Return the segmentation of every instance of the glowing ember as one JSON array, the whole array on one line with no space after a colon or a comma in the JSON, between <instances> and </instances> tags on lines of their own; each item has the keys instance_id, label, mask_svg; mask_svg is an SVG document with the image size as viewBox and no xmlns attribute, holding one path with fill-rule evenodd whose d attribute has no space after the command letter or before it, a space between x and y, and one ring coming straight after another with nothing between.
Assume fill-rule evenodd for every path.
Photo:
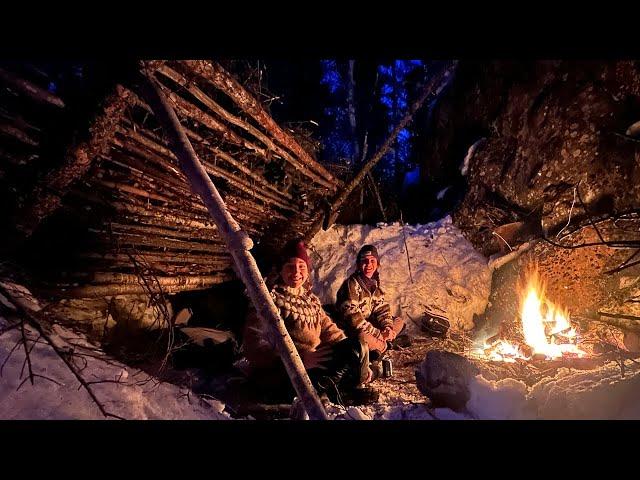
<instances>
[{"instance_id":1,"label":"glowing ember","mask_svg":"<svg viewBox=\"0 0 640 480\"><path fill-rule=\"evenodd\" d=\"M527 360L536 354L548 359L553 359L565 356L573 356L582 357L587 354L577 347L577 333L570 323L568 311L561 309L545 298L545 288L535 268L529 275L528 283L525 288L521 290L521 310L522 330L525 342L531 348L531 355L526 355L522 348L512 343L502 339L492 344L485 343L484 348L476 353L495 361L515 362L518 358Z\"/></svg>"}]
</instances>

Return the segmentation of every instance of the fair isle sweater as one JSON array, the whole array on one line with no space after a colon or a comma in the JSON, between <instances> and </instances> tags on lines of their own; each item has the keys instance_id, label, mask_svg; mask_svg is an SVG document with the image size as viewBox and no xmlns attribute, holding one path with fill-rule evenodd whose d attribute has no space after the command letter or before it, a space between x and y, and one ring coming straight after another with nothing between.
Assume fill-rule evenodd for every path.
<instances>
[{"instance_id":1,"label":"fair isle sweater","mask_svg":"<svg viewBox=\"0 0 640 480\"><path fill-rule=\"evenodd\" d=\"M391 314L390 305L384 300L384 293L380 287L378 279L372 280L373 288L367 285L367 280L363 279L358 271L346 279L338 291L336 306L341 316L340 325L349 332L358 333L362 332L371 334L381 339L381 331L388 327L393 327L393 318Z\"/></svg>"},{"instance_id":2,"label":"fair isle sweater","mask_svg":"<svg viewBox=\"0 0 640 480\"><path fill-rule=\"evenodd\" d=\"M325 312L318 297L303 286L296 289L277 283L270 292L274 302L296 347L300 351L315 351L320 345L332 345L346 338L345 334L331 319ZM247 319L244 337L243 350L246 358L257 366L266 366L274 362L277 358L274 342L270 341L254 309L252 309Z\"/></svg>"}]
</instances>

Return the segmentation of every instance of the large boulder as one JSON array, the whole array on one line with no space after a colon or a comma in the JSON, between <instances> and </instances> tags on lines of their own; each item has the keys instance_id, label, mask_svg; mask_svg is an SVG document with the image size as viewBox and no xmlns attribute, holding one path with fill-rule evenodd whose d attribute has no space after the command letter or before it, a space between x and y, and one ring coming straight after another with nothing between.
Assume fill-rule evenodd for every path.
<instances>
[{"instance_id":1,"label":"large boulder","mask_svg":"<svg viewBox=\"0 0 640 480\"><path fill-rule=\"evenodd\" d=\"M418 389L430 399L433 407L445 407L457 411L463 410L471 397L469 386L473 378L480 373L478 367L466 358L457 354L445 351L430 350L416 372L416 378Z\"/></svg>"},{"instance_id":2,"label":"large boulder","mask_svg":"<svg viewBox=\"0 0 640 480\"><path fill-rule=\"evenodd\" d=\"M468 185L463 201L454 214L454 222L477 248L488 256L498 251L504 243L493 231L508 224L514 224L508 231L516 230L513 240L517 243L541 232L555 233L565 225L571 216L574 222L584 216L578 192L592 214L616 212L640 207L640 144L637 129L631 128L640 118L640 61L537 61L533 62L462 62L453 83L424 127L429 133L421 148L424 183L436 183L436 189L448 186L437 181L452 183L452 178L460 178L463 162ZM474 153L464 161L468 149L481 138L486 138L476 146Z\"/></svg>"}]
</instances>

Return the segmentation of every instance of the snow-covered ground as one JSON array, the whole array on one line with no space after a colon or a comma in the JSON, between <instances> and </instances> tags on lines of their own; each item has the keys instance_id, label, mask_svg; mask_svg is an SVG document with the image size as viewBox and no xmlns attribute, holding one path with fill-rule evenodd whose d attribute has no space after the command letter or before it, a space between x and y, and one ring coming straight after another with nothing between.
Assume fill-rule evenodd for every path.
<instances>
[{"instance_id":1,"label":"snow-covered ground","mask_svg":"<svg viewBox=\"0 0 640 480\"><path fill-rule=\"evenodd\" d=\"M337 292L343 282L353 271L358 250L365 244L374 244L379 251L381 286L394 314L404 318L409 328L416 328L407 316L417 321L422 317L426 309L446 314L455 328L469 330L474 327L473 316L484 312L489 298L491 283L491 272L487 265L487 259L475 250L452 223L450 216L438 221L423 225L405 225L404 229L399 223L375 227L364 225L332 226L329 230L318 233L310 243L314 265L314 283L313 290L325 304L335 302ZM404 240L406 236L411 272L410 276Z\"/></svg>"},{"instance_id":2,"label":"snow-covered ground","mask_svg":"<svg viewBox=\"0 0 640 480\"><path fill-rule=\"evenodd\" d=\"M314 290L325 303L333 303L338 289L346 277L352 272L357 251L365 244L374 244L380 253L382 286L395 314L404 316L410 328L417 329L408 317L418 320L427 309L446 313L456 328L471 329L474 315L484 312L490 292L491 272L484 257L476 252L448 217L438 222L404 227L413 277L412 283L408 270L402 226L398 224L375 227L359 225L335 226L318 234L310 244L315 271ZM627 360L623 376L619 364L613 362L591 371L563 369L530 387L515 379L490 381L481 376L472 379L469 388L471 395L464 412L459 413L445 408L429 409L425 406L426 398L418 394L383 403L347 409L332 405L329 410L330 418L359 420L374 419L408 420L459 419L601 419L640 418L640 366ZM85 389L50 345L41 338L33 344L39 333L27 325L24 334L29 338L31 369L36 376L33 386L29 381L24 349L20 342L22 334L20 328L2 332L11 324L0 315L0 365L5 362L0 373L0 419L100 419L105 418ZM50 335L57 346L75 354L84 381L95 382L90 386L107 413L129 419L228 419L224 404L216 400L203 398L175 385L158 382L147 374L114 360L88 341L86 337L56 324ZM24 288L23 295L30 301L29 309L41 308ZM7 307L6 299L0 297L0 303Z\"/></svg>"},{"instance_id":3,"label":"snow-covered ground","mask_svg":"<svg viewBox=\"0 0 640 480\"><path fill-rule=\"evenodd\" d=\"M90 395L47 340L40 337L36 329L25 323L24 332L33 379L33 385L30 380L28 363L24 348L22 328L6 329L15 324L0 315L0 419L102 419L106 418ZM88 383L97 399L108 414L127 419L228 419L224 404L216 400L205 399L169 383L161 383L143 372L127 366L106 355L99 347L90 343L85 336L58 325L54 325L47 335L60 351L67 352L67 357L75 364L82 379ZM38 303L25 288L12 284L13 288L21 294L23 305L37 311L39 307ZM12 304L4 297L0 297L3 307L12 310Z\"/></svg>"}]
</instances>

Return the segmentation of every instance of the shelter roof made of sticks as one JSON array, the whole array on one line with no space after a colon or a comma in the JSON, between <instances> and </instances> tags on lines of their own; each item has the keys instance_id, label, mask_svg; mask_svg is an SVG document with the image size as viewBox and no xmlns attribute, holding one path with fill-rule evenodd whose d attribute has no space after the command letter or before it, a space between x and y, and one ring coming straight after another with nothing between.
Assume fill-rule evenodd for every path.
<instances>
[{"instance_id":1,"label":"shelter roof made of sticks","mask_svg":"<svg viewBox=\"0 0 640 480\"><path fill-rule=\"evenodd\" d=\"M231 258L200 198L192 192L149 106L140 97L135 79L111 83L89 122L77 127L79 117L63 96L51 91L51 79L40 69L5 64L0 68L1 108L0 190L9 207L6 212L12 226L13 251L21 249L24 262L37 271L43 288L61 297L90 297L146 292L146 274L166 293L203 288L234 278ZM214 61L146 61L140 67L155 78L173 106L195 150L235 219L261 248L273 251L289 236L306 232L318 201L335 193L342 183L310 156L291 133L278 125L261 104L234 76Z\"/></svg>"}]
</instances>

